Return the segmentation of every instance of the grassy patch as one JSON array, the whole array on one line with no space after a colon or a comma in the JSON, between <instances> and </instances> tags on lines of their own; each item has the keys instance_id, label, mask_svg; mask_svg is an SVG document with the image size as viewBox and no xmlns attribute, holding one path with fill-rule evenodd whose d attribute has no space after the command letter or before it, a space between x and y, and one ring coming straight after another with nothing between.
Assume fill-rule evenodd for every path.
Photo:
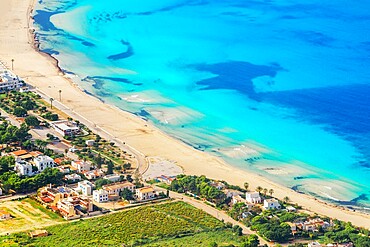
<instances>
[{"instance_id":1,"label":"grassy patch","mask_svg":"<svg viewBox=\"0 0 370 247\"><path fill-rule=\"evenodd\" d=\"M31 239L25 234L20 234L3 237L0 237L0 243L9 244L17 244L13 246L120 246L140 246L144 245L151 246L186 246L181 244L181 238L185 243L189 239L193 238L200 243L206 243L207 238L213 241L232 243L243 240L241 237L234 236L230 231L224 229L225 224L202 211L182 202L174 202L137 208L87 220L80 220L66 224L52 226L46 228L50 235L46 237ZM173 242L176 245L169 245ZM162 243L167 245L157 245ZM192 243L197 246L196 242Z\"/></svg>"}]
</instances>

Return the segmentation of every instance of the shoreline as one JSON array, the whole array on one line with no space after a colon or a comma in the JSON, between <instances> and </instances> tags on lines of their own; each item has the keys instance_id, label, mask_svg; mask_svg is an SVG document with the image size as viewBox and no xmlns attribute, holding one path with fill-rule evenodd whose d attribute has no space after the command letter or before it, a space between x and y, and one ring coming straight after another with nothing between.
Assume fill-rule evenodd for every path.
<instances>
[{"instance_id":1,"label":"shoreline","mask_svg":"<svg viewBox=\"0 0 370 247\"><path fill-rule=\"evenodd\" d=\"M281 198L288 196L294 202L313 212L346 221L350 221L355 225L370 228L370 216L362 213L349 211L337 206L323 202L311 196L296 192L284 186L275 183L259 175L236 168L228 164L224 161L207 153L197 150L166 134L134 114L121 110L117 107L106 104L81 90L73 81L65 77L64 73L58 65L58 60L45 53L35 49L32 32L32 18L30 14L34 7L35 0L24 1L20 0L3 0L0 8L10 8L0 19L0 58L9 61L13 58L15 59L15 73L32 85L53 98L58 99L58 90L62 88L63 94L62 104L88 121L113 136L115 140L122 140L147 157L152 157L156 156L175 161L183 170L185 174L204 175L214 179L224 180L230 183L243 186L243 182L248 182L252 189L258 186L275 189L274 197Z\"/></svg>"}]
</instances>

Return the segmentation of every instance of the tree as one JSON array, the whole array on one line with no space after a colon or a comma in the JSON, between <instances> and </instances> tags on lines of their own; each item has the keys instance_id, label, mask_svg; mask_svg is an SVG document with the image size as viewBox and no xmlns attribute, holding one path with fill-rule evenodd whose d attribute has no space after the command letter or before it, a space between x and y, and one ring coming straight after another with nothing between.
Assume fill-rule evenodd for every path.
<instances>
[{"instance_id":1,"label":"tree","mask_svg":"<svg viewBox=\"0 0 370 247\"><path fill-rule=\"evenodd\" d=\"M272 190L271 188L269 191L270 196L272 196L274 192L273 188Z\"/></svg>"},{"instance_id":2,"label":"tree","mask_svg":"<svg viewBox=\"0 0 370 247\"><path fill-rule=\"evenodd\" d=\"M266 189L265 187L263 190L264 195L266 196L266 195L268 191L267 187Z\"/></svg>"},{"instance_id":3,"label":"tree","mask_svg":"<svg viewBox=\"0 0 370 247\"><path fill-rule=\"evenodd\" d=\"M211 242L209 245L209 247L218 247L218 244L215 242Z\"/></svg>"},{"instance_id":4,"label":"tree","mask_svg":"<svg viewBox=\"0 0 370 247\"><path fill-rule=\"evenodd\" d=\"M22 107L18 106L14 108L13 113L14 115L18 117L22 117L26 115L27 113L27 111Z\"/></svg>"},{"instance_id":5,"label":"tree","mask_svg":"<svg viewBox=\"0 0 370 247\"><path fill-rule=\"evenodd\" d=\"M286 195L283 199L284 204L285 203L288 203L290 200L291 199L287 196Z\"/></svg>"},{"instance_id":6,"label":"tree","mask_svg":"<svg viewBox=\"0 0 370 247\"><path fill-rule=\"evenodd\" d=\"M245 182L244 185L245 190L248 190L249 186L249 183L247 182Z\"/></svg>"},{"instance_id":7,"label":"tree","mask_svg":"<svg viewBox=\"0 0 370 247\"><path fill-rule=\"evenodd\" d=\"M261 186L258 186L256 189L256 191L260 193L263 189Z\"/></svg>"},{"instance_id":8,"label":"tree","mask_svg":"<svg viewBox=\"0 0 370 247\"><path fill-rule=\"evenodd\" d=\"M107 179L99 179L95 181L95 185L96 189L98 189L102 188L103 185L106 185L111 183L111 181Z\"/></svg>"},{"instance_id":9,"label":"tree","mask_svg":"<svg viewBox=\"0 0 370 247\"><path fill-rule=\"evenodd\" d=\"M107 165L107 174L113 174L113 170L114 166L113 162L110 160L108 160Z\"/></svg>"},{"instance_id":10,"label":"tree","mask_svg":"<svg viewBox=\"0 0 370 247\"><path fill-rule=\"evenodd\" d=\"M127 188L126 188L120 192L120 196L125 200L133 200L134 198L133 192Z\"/></svg>"},{"instance_id":11,"label":"tree","mask_svg":"<svg viewBox=\"0 0 370 247\"><path fill-rule=\"evenodd\" d=\"M40 122L37 117L33 116L29 116L25 118L25 123L29 126L39 126Z\"/></svg>"}]
</instances>

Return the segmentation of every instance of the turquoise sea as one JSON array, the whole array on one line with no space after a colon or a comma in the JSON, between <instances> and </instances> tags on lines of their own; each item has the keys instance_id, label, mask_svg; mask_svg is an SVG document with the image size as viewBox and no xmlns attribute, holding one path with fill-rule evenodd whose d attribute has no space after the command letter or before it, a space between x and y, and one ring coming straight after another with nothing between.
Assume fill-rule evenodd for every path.
<instances>
[{"instance_id":1,"label":"turquoise sea","mask_svg":"<svg viewBox=\"0 0 370 247\"><path fill-rule=\"evenodd\" d=\"M34 17L41 49L59 60L60 67L87 92L107 102L145 118L169 134L197 148L221 157L235 166L255 172L298 191L311 194L331 202L362 210L370 210L370 18L369 0L348 1L288 0L143 0L139 1L119 0L39 0L34 13Z\"/></svg>"}]
</instances>

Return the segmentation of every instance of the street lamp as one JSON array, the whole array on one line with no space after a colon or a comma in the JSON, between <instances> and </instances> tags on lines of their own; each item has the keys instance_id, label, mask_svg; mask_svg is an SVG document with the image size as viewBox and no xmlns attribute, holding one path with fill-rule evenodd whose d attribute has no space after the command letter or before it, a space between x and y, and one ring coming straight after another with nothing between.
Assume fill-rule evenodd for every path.
<instances>
[{"instance_id":1,"label":"street lamp","mask_svg":"<svg viewBox=\"0 0 370 247\"><path fill-rule=\"evenodd\" d=\"M59 92L59 100L61 103L61 96L62 90L57 91Z\"/></svg>"},{"instance_id":2,"label":"street lamp","mask_svg":"<svg viewBox=\"0 0 370 247\"><path fill-rule=\"evenodd\" d=\"M11 59L12 65L12 70L14 70L14 59Z\"/></svg>"}]
</instances>

